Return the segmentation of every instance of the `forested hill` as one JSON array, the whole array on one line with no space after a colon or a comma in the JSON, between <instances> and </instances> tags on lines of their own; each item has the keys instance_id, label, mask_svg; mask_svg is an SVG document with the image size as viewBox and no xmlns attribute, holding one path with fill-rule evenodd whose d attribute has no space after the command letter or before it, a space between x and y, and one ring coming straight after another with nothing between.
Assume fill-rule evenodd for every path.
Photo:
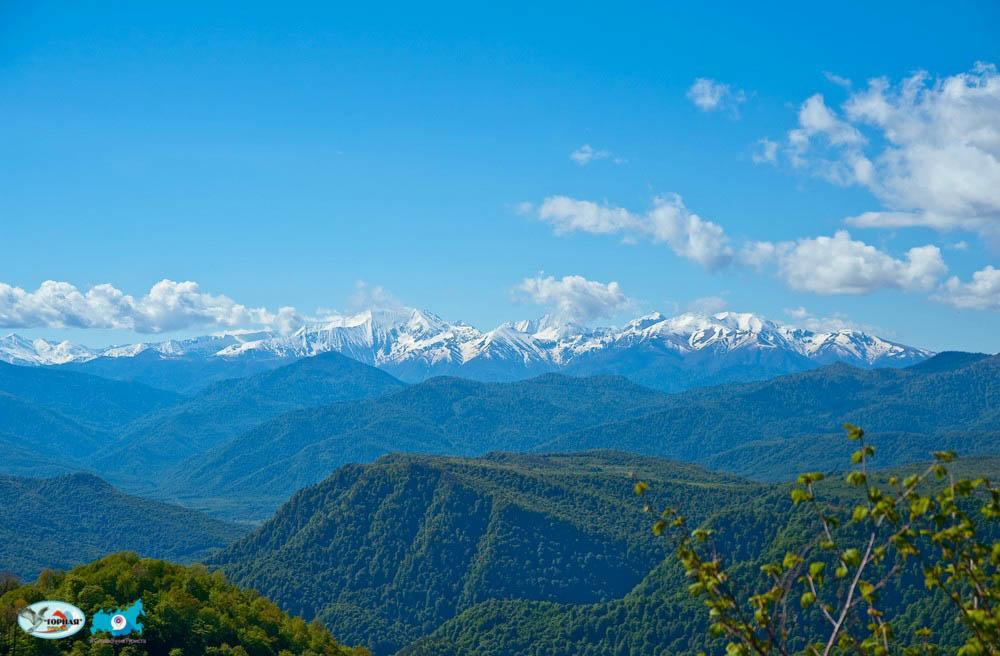
<instances>
[{"instance_id":1,"label":"forested hill","mask_svg":"<svg viewBox=\"0 0 1000 656\"><path fill-rule=\"evenodd\" d=\"M827 469L845 461L839 455L847 449L839 435L840 426L847 421L864 425L880 444L879 466L889 466L922 458L933 449L950 448L969 455L1000 453L1000 356L957 358L944 354L910 369L863 370L841 364L761 382L701 389L670 396L661 407L650 414L567 433L537 447L541 450L560 451L594 448L613 448L703 463L709 466L769 480L785 480L802 470Z\"/></svg>"},{"instance_id":2,"label":"forested hill","mask_svg":"<svg viewBox=\"0 0 1000 656\"><path fill-rule=\"evenodd\" d=\"M479 459L392 455L366 466L348 465L323 482L297 493L271 520L212 559L234 582L259 590L291 613L318 618L343 640L368 644L376 654L389 654L478 602L507 598L580 604L614 600L627 594L665 555L664 545L654 539L633 489L632 474L650 482L659 490L658 500L681 507L699 520L728 505L748 501L761 493L759 486L686 465L614 452L552 456L498 454Z\"/></svg>"},{"instance_id":3,"label":"forested hill","mask_svg":"<svg viewBox=\"0 0 1000 656\"><path fill-rule=\"evenodd\" d=\"M386 453L399 451L477 456L492 450L526 451L562 433L612 420L649 413L667 398L664 394L643 388L617 376L580 379L551 374L516 383L484 383L455 378L439 377L376 399L291 412L253 429L235 439L190 460L179 467L167 485L178 494L196 490L202 493L244 497L267 493L283 500L300 488L323 479L340 466L352 462L369 462Z\"/></svg>"},{"instance_id":4,"label":"forested hill","mask_svg":"<svg viewBox=\"0 0 1000 656\"><path fill-rule=\"evenodd\" d=\"M712 638L708 630L708 612L702 601L691 597L686 591L690 582L675 559L667 558L622 599L590 604L572 604L499 597L470 607L426 637L416 641L399 651L397 656L506 656L510 654L531 654L535 656L655 656L726 652L726 638ZM727 566L734 565L734 586L743 591L754 581L760 590L767 586L759 567L766 562L781 561L785 554L802 546L803 537L816 530L813 513L791 505L788 486L778 485L751 499L739 498L715 512L704 526L714 531L712 542ZM930 627L935 641L948 653L955 653L965 636L964 628L954 620L955 609L944 595L927 591L919 564L913 560L900 578L893 578L882 595L880 608L892 622L895 632L905 644L917 643L916 630ZM1000 476L1000 458L972 458L955 463L953 470L963 476ZM820 486L823 499L851 506L859 498L836 480ZM804 650L803 626L812 626L821 635L825 624L815 608L802 612L803 619L789 627L793 635L799 634L798 645Z\"/></svg>"},{"instance_id":5,"label":"forested hill","mask_svg":"<svg viewBox=\"0 0 1000 656\"><path fill-rule=\"evenodd\" d=\"M491 454L480 459L391 454L369 465L347 465L327 479L296 494L270 520L211 559L235 583L258 590L292 613L319 620L345 642L364 642L379 656L504 656L512 654L611 656L654 656L724 651L724 645L708 638L706 608L687 594L688 581L669 554L667 542L649 531L655 515L646 514L632 488L637 479L649 484L653 508L674 507L687 516L690 526L704 524L716 531L713 543L730 562L738 562L738 585L759 581L761 565L799 547L815 527L812 511L791 504L788 485L759 484L656 458L605 451L562 455ZM929 625L945 646L961 637L944 600L927 596L918 570L906 571L901 588L889 590L886 611L899 618L901 631ZM821 486L824 499L851 509L858 501L858 491L833 478ZM954 467L962 476L1000 475L1000 458L960 460Z\"/></svg>"},{"instance_id":6,"label":"forested hill","mask_svg":"<svg viewBox=\"0 0 1000 656\"><path fill-rule=\"evenodd\" d=\"M289 365L243 378L222 381L211 385L187 401L145 416L129 425L116 440L94 455L90 463L99 471L126 476L140 467L148 473L161 472L182 460L212 447L284 412L341 401L372 398L404 388L404 384L383 371L333 352L296 361Z\"/></svg>"},{"instance_id":7,"label":"forested hill","mask_svg":"<svg viewBox=\"0 0 1000 656\"><path fill-rule=\"evenodd\" d=\"M203 558L211 551L221 548L245 532L244 528L219 521L188 509L126 495L92 475L79 473L48 479L37 479L0 476L0 571L11 571L20 577L34 577L44 568L68 568L119 550L136 551L144 555L188 562Z\"/></svg>"},{"instance_id":8,"label":"forested hill","mask_svg":"<svg viewBox=\"0 0 1000 656\"><path fill-rule=\"evenodd\" d=\"M653 392L617 377L573 378L552 374L517 383L489 384L451 378L434 379L374 400L346 403L285 414L182 464L166 481L174 492L244 499L272 495L262 506L322 479L344 463L369 461L393 451L475 456L494 450L549 452L612 449L685 460L763 480L782 480L802 470L827 469L843 461L839 427L847 420L867 425L880 442L880 467L921 459L935 448L953 448L965 454L995 454L1000 446L1000 357L954 357L946 353L913 369L864 370L840 364L758 383L723 386L670 395Z\"/></svg>"},{"instance_id":9,"label":"forested hill","mask_svg":"<svg viewBox=\"0 0 1000 656\"><path fill-rule=\"evenodd\" d=\"M115 653L123 654L246 656L287 656L291 654L307 654L313 656L366 656L367 650L343 647L322 627L288 615L255 592L238 588L228 583L220 573L210 573L202 566L183 566L159 560L144 559L127 552L110 556L64 573L45 572L35 583L11 586L9 581L0 581L0 654L31 656L70 654L77 656L102 656ZM43 640L27 635L12 625L18 611L28 604L43 600L61 600L77 606L91 619L97 611L127 607L141 600L145 614L142 633L127 636L145 643L120 647L90 641L90 626L68 639Z\"/></svg>"},{"instance_id":10,"label":"forested hill","mask_svg":"<svg viewBox=\"0 0 1000 656\"><path fill-rule=\"evenodd\" d=\"M71 418L76 422L91 429L110 432L148 413L174 404L183 399L180 395L152 388L138 383L115 381L81 373L45 367L23 367L0 362L0 391L28 403Z\"/></svg>"}]
</instances>

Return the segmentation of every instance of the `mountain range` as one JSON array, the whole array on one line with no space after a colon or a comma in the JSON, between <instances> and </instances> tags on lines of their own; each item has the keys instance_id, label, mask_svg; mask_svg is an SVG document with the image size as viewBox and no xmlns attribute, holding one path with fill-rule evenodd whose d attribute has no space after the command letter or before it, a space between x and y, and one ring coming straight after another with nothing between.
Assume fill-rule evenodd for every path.
<instances>
[{"instance_id":1,"label":"mountain range","mask_svg":"<svg viewBox=\"0 0 1000 656\"><path fill-rule=\"evenodd\" d=\"M265 513L297 489L316 482L344 463L369 462L390 452L475 456L498 450L541 453L612 449L700 463L761 480L781 480L803 470L828 469L848 449L838 433L843 422L860 421L870 428L881 450L877 464L887 466L923 459L934 449L953 448L964 454L996 454L1000 440L1000 356L944 353L912 368L864 370L841 363L753 383L731 384L673 394L658 393L616 376L577 378L553 373L511 383L488 383L441 376L386 395L287 412L167 468L160 485L178 499L196 492L206 498L242 499L248 512L257 502Z\"/></svg>"},{"instance_id":2,"label":"mountain range","mask_svg":"<svg viewBox=\"0 0 1000 656\"><path fill-rule=\"evenodd\" d=\"M449 375L485 381L511 381L555 371L575 375L620 374L642 384L665 391L675 391L700 385L756 380L842 361L863 368L907 366L928 358L933 352L900 344L855 330L818 332L778 324L753 314L726 312L710 315L686 314L670 317L654 312L616 328L592 328L547 317L537 320L506 323L486 333L463 322L448 322L430 312L406 308L369 310L350 316L335 316L284 335L271 331L237 331L188 339L91 349L71 344L28 339L12 334L0 339L0 361L22 365L58 365L117 379L131 380L184 393L225 377L236 377L301 358L333 351L381 369L406 382L418 382L434 376ZM168 368L151 366L158 361L171 363Z\"/></svg>"}]
</instances>

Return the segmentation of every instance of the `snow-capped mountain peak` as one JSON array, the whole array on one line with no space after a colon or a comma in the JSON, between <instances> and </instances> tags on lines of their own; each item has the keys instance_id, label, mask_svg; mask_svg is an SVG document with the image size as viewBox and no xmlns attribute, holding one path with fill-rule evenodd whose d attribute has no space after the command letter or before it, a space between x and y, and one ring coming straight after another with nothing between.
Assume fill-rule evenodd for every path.
<instances>
[{"instance_id":1,"label":"snow-capped mountain peak","mask_svg":"<svg viewBox=\"0 0 1000 656\"><path fill-rule=\"evenodd\" d=\"M13 333L0 338L0 360L13 364L32 366L54 364L63 364L68 362L88 360L96 357L95 353L86 347L72 344L68 341L54 342L39 338L31 340Z\"/></svg>"},{"instance_id":2,"label":"snow-capped mountain peak","mask_svg":"<svg viewBox=\"0 0 1000 656\"><path fill-rule=\"evenodd\" d=\"M485 332L462 322L449 322L430 312L411 308L371 309L354 314L330 317L286 335L270 331L233 331L200 337L111 347L97 350L43 340L28 340L13 334L0 338L0 360L23 365L61 364L98 358L130 358L151 351L161 358L237 358L247 356L281 359L299 358L335 351L414 381L441 373L493 379L511 379L546 371L621 372L622 368L647 366L649 361L668 353L676 366L704 367L708 357L714 360L713 367L750 366L765 359L792 370L842 361L859 366L900 366L928 358L932 353L854 330L819 332L781 325L753 313L722 312L712 315L689 313L671 317L655 312L635 319L618 328L590 328L552 316L506 323Z\"/></svg>"}]
</instances>

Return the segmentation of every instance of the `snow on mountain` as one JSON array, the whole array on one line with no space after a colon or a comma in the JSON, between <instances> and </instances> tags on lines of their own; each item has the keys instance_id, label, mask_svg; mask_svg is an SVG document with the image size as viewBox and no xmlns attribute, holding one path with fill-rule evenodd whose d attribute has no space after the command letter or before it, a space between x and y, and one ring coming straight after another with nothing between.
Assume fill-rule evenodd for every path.
<instances>
[{"instance_id":1,"label":"snow on mountain","mask_svg":"<svg viewBox=\"0 0 1000 656\"><path fill-rule=\"evenodd\" d=\"M816 332L777 324L754 314L725 312L713 315L687 314L671 317L656 313L642 316L618 328L589 328L552 318L506 323L486 333L464 323L450 323L427 311L401 308L370 310L356 314L333 317L321 323L307 325L288 335L267 331L235 331L188 339L111 347L100 351L41 339L30 341L13 334L0 339L0 360L23 365L61 364L98 358L130 358L151 351L161 358L298 358L334 351L386 370L408 380L420 380L433 375L446 374L501 380L556 370L629 374L629 367L663 367L668 360L672 367L705 367L710 360L715 366L752 367L766 361L771 369L792 371L835 362L846 362L860 367L903 366L928 358L932 352L902 345L857 331Z\"/></svg>"},{"instance_id":2,"label":"snow on mountain","mask_svg":"<svg viewBox=\"0 0 1000 656\"><path fill-rule=\"evenodd\" d=\"M77 361L85 361L98 356L92 351L82 346L74 345L67 341L59 342L53 342L39 338L30 340L12 333L0 338L0 361L12 364L30 366L60 364Z\"/></svg>"}]
</instances>

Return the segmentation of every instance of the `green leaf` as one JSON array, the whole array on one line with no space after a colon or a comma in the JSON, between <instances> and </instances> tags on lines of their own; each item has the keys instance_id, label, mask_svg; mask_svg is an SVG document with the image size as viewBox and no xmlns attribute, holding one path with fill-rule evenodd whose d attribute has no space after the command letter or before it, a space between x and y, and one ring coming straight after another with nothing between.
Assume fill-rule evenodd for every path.
<instances>
[{"instance_id":1,"label":"green leaf","mask_svg":"<svg viewBox=\"0 0 1000 656\"><path fill-rule=\"evenodd\" d=\"M854 548L851 548L844 551L841 555L841 560L847 565L851 567L857 567L861 561L861 555L858 549Z\"/></svg>"},{"instance_id":2,"label":"green leaf","mask_svg":"<svg viewBox=\"0 0 1000 656\"><path fill-rule=\"evenodd\" d=\"M945 463L952 462L955 458L957 454L953 451L935 451L932 455L937 461Z\"/></svg>"},{"instance_id":3,"label":"green leaf","mask_svg":"<svg viewBox=\"0 0 1000 656\"><path fill-rule=\"evenodd\" d=\"M859 427L855 425L848 423L844 423L843 428L848 432L848 439L854 441L860 440L864 435L864 431Z\"/></svg>"},{"instance_id":4,"label":"green leaf","mask_svg":"<svg viewBox=\"0 0 1000 656\"><path fill-rule=\"evenodd\" d=\"M791 498L794 504L798 504L807 501L811 500L813 497L807 490L799 488L795 488L791 490Z\"/></svg>"}]
</instances>

